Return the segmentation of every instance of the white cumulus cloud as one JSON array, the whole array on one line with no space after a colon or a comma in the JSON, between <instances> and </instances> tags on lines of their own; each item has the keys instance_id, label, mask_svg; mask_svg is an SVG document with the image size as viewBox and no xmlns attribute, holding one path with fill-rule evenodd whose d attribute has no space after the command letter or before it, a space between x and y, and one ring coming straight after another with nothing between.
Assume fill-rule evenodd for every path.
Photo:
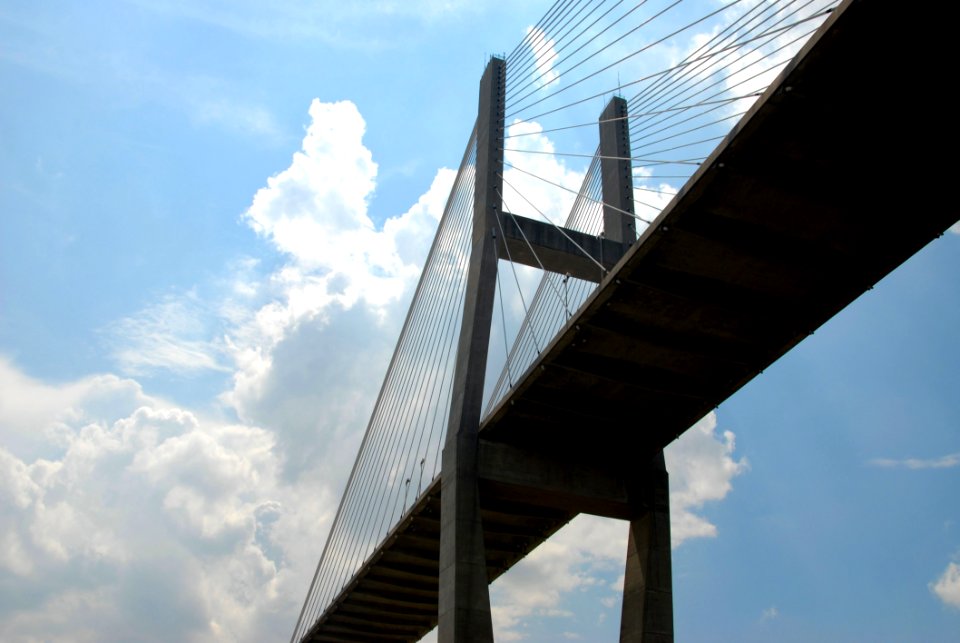
<instances>
[{"instance_id":1,"label":"white cumulus cloud","mask_svg":"<svg viewBox=\"0 0 960 643\"><path fill-rule=\"evenodd\" d=\"M298 538L318 539L334 499L320 489L315 497L278 481L279 463L270 434L262 429L202 418L189 411L140 394L130 410L130 381L103 376L94 387L83 381L55 387L42 387L5 365L6 380L21 383L3 394L20 400L22 425L4 424L4 446L0 448L0 503L5 520L0 523L0 593L0 639L29 640L35 637L77 640L213 640L218 638L256 640L275 627L287 627L288 615L305 580L313 553L282 546L274 536L294 523ZM29 449L5 440L12 428L48 436L44 457L34 457ZM314 515L310 529L295 515L301 510Z\"/></svg>"},{"instance_id":2,"label":"white cumulus cloud","mask_svg":"<svg viewBox=\"0 0 960 643\"><path fill-rule=\"evenodd\" d=\"M732 480L747 470L749 466L745 458L734 459L735 435L730 431L724 431L720 436L716 434L716 414L711 412L691 428L665 450L665 459L670 476L671 534L674 548L689 538L715 536L717 531L715 526L695 512L708 502L723 500L732 489Z\"/></svg>"},{"instance_id":3,"label":"white cumulus cloud","mask_svg":"<svg viewBox=\"0 0 960 643\"><path fill-rule=\"evenodd\" d=\"M934 582L930 584L931 591L944 603L949 606L960 609L960 565L954 562L950 562L940 577Z\"/></svg>"},{"instance_id":4,"label":"white cumulus cloud","mask_svg":"<svg viewBox=\"0 0 960 643\"><path fill-rule=\"evenodd\" d=\"M310 107L311 120L300 151L294 154L289 167L269 179L256 194L245 218L253 230L270 241L289 260L261 286L269 295L261 306L234 316L234 325L224 340L235 364L234 385L221 399L236 410L243 420L274 429L290 475L307 466L330 461L342 472L352 462L413 289L454 178L452 170L440 169L429 188L411 208L378 226L369 218L367 206L376 184L377 165L362 140L366 125L355 105L349 102L325 103L315 100Z\"/></svg>"}]
</instances>

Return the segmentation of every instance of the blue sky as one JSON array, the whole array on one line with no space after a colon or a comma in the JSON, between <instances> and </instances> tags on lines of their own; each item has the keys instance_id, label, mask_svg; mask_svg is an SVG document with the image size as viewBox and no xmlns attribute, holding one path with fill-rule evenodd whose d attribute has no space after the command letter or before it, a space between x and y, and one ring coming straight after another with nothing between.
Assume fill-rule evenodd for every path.
<instances>
[{"instance_id":1,"label":"blue sky","mask_svg":"<svg viewBox=\"0 0 960 643\"><path fill-rule=\"evenodd\" d=\"M0 10L0 402L0 636L5 640L273 640L291 632L440 211L474 119L478 81L489 54L510 51L549 6L545 3L380 1L368 3L133 0L83 3L6 3ZM952 641L960 630L960 353L955 336L960 324L960 229L953 227L706 418L668 453L675 492L675 617L678 641ZM580 519L494 586L498 635L505 640L616 640L624 530L620 523ZM555 158L540 170L574 180L583 164ZM905 177L889 190L931 189Z\"/></svg>"}]
</instances>

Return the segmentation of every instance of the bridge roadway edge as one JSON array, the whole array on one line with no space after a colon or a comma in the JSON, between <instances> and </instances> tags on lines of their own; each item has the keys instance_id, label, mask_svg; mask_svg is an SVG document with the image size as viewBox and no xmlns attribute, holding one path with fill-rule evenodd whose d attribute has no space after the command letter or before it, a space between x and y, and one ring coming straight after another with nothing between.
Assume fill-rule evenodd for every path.
<instances>
[{"instance_id":1,"label":"bridge roadway edge","mask_svg":"<svg viewBox=\"0 0 960 643\"><path fill-rule=\"evenodd\" d=\"M945 100L919 105L915 96L879 92L890 70L902 68L905 52L927 51L937 59L932 43L947 43L947 21L911 14L881 2L850 0L841 5L626 255L508 395L484 420L479 435L485 444L530 450L562 460L573 453L595 463L629 452L654 454L960 218L950 179L958 137ZM312 628L306 641L417 640L436 624L436 561L439 554L439 479L435 481ZM501 493L483 493L481 499L489 581L494 580L576 515L577 511L503 499ZM925 158L928 191L892 192L885 160ZM881 136L870 122L907 123ZM902 34L895 49L886 41L889 33ZM561 392L575 386L586 401ZM932 139L941 144L931 151L918 146Z\"/></svg>"}]
</instances>

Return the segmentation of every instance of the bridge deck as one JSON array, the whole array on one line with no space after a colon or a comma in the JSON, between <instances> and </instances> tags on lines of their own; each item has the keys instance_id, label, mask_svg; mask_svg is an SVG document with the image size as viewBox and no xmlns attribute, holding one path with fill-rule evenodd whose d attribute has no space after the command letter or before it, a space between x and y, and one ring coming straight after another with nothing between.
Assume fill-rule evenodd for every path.
<instances>
[{"instance_id":1,"label":"bridge deck","mask_svg":"<svg viewBox=\"0 0 960 643\"><path fill-rule=\"evenodd\" d=\"M628 253L512 391L484 421L481 439L544 450L568 450L640 461L658 451L958 219L960 208L946 197L958 134L946 104L888 91L890 70L902 69L933 43L947 42L943 20L913 14L890 3L859 0L843 4ZM416 640L435 625L437 612L440 484L435 482L307 635L309 641ZM496 578L577 514L577 510L526 504L494 493L482 494L489 577ZM922 173L896 181L904 159L923 159ZM939 141L937 149L920 151L921 143Z\"/></svg>"}]
</instances>

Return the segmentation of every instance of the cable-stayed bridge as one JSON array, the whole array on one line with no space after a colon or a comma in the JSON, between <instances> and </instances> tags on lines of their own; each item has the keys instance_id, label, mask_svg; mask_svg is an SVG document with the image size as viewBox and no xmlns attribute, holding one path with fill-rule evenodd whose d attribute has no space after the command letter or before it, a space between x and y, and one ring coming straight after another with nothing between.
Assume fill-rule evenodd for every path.
<instances>
[{"instance_id":1,"label":"cable-stayed bridge","mask_svg":"<svg viewBox=\"0 0 960 643\"><path fill-rule=\"evenodd\" d=\"M296 641L416 641L439 623L439 641L492 641L488 585L580 512L630 521L621 629L622 641L673 641L668 488L661 449L960 217L960 207L946 198L957 133L947 102L917 98L890 77L926 43L945 40L945 21L879 0L727 2L680 14L681 2L557 2L509 56L491 59L481 79L478 116L362 444L291 640ZM921 164L926 190L906 193L887 189L889 167L904 158ZM508 345L511 301L523 311L514 340ZM499 340L503 371L488 375ZM533 291L523 289L533 269L543 274ZM583 159L583 172L568 171L575 159ZM676 54L678 40L695 43Z\"/></svg>"}]
</instances>

